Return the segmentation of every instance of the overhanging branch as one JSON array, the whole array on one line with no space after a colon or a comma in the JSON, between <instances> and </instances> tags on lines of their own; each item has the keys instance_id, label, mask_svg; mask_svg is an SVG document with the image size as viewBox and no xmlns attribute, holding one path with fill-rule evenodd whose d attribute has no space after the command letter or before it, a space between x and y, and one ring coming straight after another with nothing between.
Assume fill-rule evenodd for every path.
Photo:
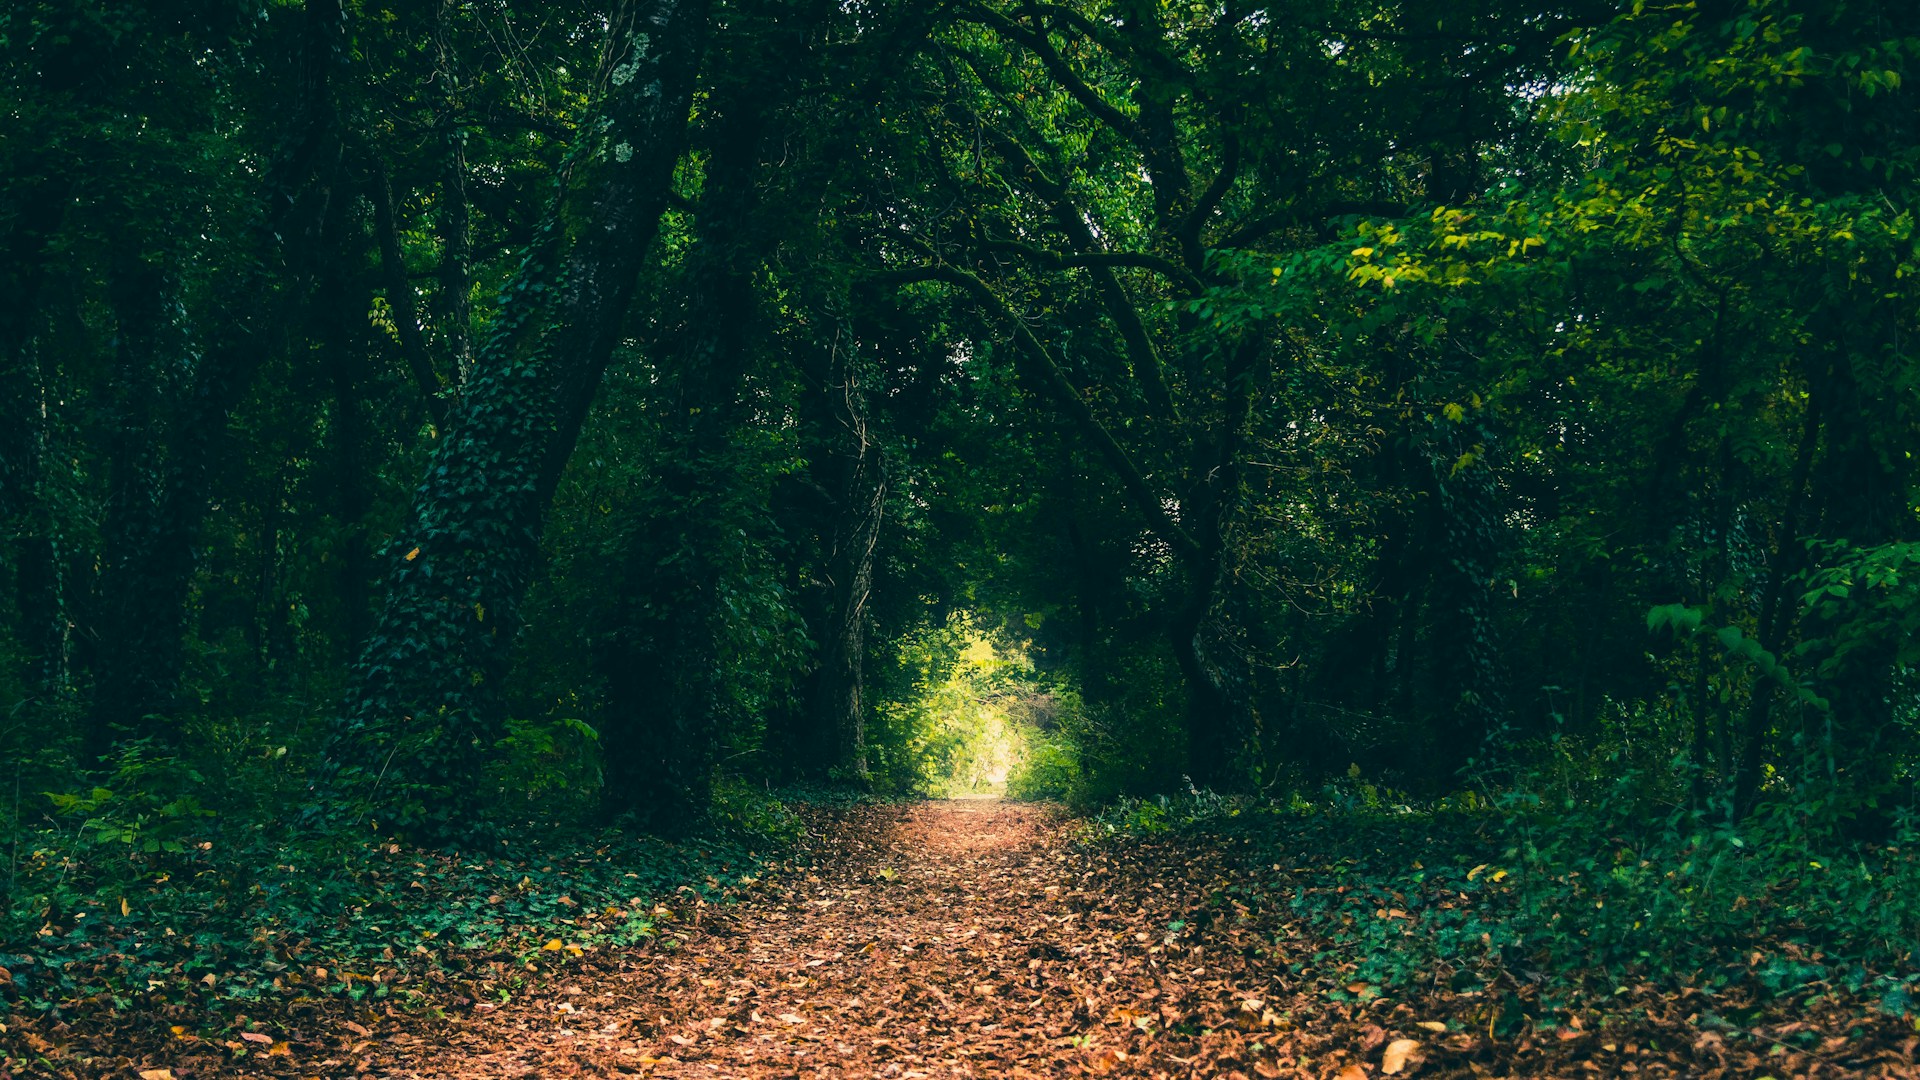
<instances>
[{"instance_id":1,"label":"overhanging branch","mask_svg":"<svg viewBox=\"0 0 1920 1080\"><path fill-rule=\"evenodd\" d=\"M1178 522L1129 455L1093 411L1049 349L984 281L971 272L947 265L931 265L879 273L875 280L886 283L905 284L920 281L937 281L956 286L978 304L986 313L1010 326L1018 343L1034 365L1054 399L1093 443L1114 470L1137 509L1147 517L1155 534L1168 543L1183 560L1196 560L1204 554L1200 545Z\"/></svg>"}]
</instances>

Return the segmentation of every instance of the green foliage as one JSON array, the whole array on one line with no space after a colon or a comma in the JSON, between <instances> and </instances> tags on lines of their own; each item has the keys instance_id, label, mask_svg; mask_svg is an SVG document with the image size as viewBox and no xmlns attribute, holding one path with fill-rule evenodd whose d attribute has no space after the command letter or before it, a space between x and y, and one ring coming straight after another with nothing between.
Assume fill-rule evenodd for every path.
<instances>
[{"instance_id":1,"label":"green foliage","mask_svg":"<svg viewBox=\"0 0 1920 1080\"><path fill-rule=\"evenodd\" d=\"M1079 793L1082 775L1079 747L1066 732L1032 731L1027 734L1025 754L1014 766L1006 781L1006 795L1011 798L1026 800L1069 801Z\"/></svg>"},{"instance_id":2,"label":"green foliage","mask_svg":"<svg viewBox=\"0 0 1920 1080\"><path fill-rule=\"evenodd\" d=\"M1202 828L1240 816L1242 812L1254 804L1243 798L1223 796L1213 791L1189 787L1183 794L1118 799L1089 817L1085 833L1092 838L1106 838L1130 834L1153 835L1191 828Z\"/></svg>"},{"instance_id":3,"label":"green foliage","mask_svg":"<svg viewBox=\"0 0 1920 1080\"><path fill-rule=\"evenodd\" d=\"M136 752L128 754L111 780L122 788L120 792L100 786L83 793L45 793L58 819L77 822L85 846L102 849L97 856L112 859L116 845L124 845L126 850L148 854L185 852L189 838L195 834L196 818L216 816L190 794L161 801L148 784L160 772L173 773L178 763L142 761ZM199 775L188 770L169 778L194 784L200 781Z\"/></svg>"},{"instance_id":4,"label":"green foliage","mask_svg":"<svg viewBox=\"0 0 1920 1080\"><path fill-rule=\"evenodd\" d=\"M908 639L896 661L907 678L898 696L877 708L873 744L878 748L898 747L897 756L881 758L890 767L881 773L896 790L922 791L941 797L988 794L1030 798L1067 798L1078 776L1077 746L1071 733L1082 723L1079 696L1036 668L1029 640L1021 640L1011 628L989 635L973 617L961 613Z\"/></svg>"},{"instance_id":5,"label":"green foliage","mask_svg":"<svg viewBox=\"0 0 1920 1080\"><path fill-rule=\"evenodd\" d=\"M1740 988L1788 996L1831 985L1878 995L1898 993L1913 969L1920 910L1913 891L1920 878L1912 821L1890 846L1864 846L1847 840L1810 809L1781 805L1735 826L1716 813L1648 803L1646 779L1616 765L1610 786L1597 800L1561 803L1533 786L1426 808L1355 803L1332 791L1318 800L1224 800L1208 793L1119 803L1093 820L1088 839L1108 843L1180 829L1223 836L1247 846L1247 865L1270 869L1268 891L1256 902L1280 904L1338 947L1313 963L1336 963L1371 995L1394 994L1440 978L1458 990L1496 987L1512 971L1540 981L1563 1004L1610 997L1621 987L1650 981L1667 990L1689 985L1708 994Z\"/></svg>"},{"instance_id":6,"label":"green foliage","mask_svg":"<svg viewBox=\"0 0 1920 1080\"><path fill-rule=\"evenodd\" d=\"M765 790L736 780L719 784L714 789L711 819L721 834L764 849L779 850L796 844L805 834L805 826L787 804L788 794L777 796Z\"/></svg>"},{"instance_id":7,"label":"green foliage","mask_svg":"<svg viewBox=\"0 0 1920 1080\"><path fill-rule=\"evenodd\" d=\"M581 820L594 809L592 798L599 779L598 732L579 718L564 716L530 720L508 717L506 735L496 747L496 759L489 776L522 815L529 817L544 814L567 820Z\"/></svg>"},{"instance_id":8,"label":"green foliage","mask_svg":"<svg viewBox=\"0 0 1920 1080\"><path fill-rule=\"evenodd\" d=\"M1294 905L1384 985L1442 964L1470 980L1678 975L1768 984L1895 977L1913 936L1912 823L1920 765L1920 465L1915 5L1897 0L1755 0L1715 5L1319 0L1280 18L1229 6L1112 3L600 5L209 6L191 13L26 0L0 26L0 743L15 848L7 956L46 954L31 1001L135 1000L144 977L205 1002L309 990L268 965L356 972L324 992L379 996L362 968L419 974L493 948L542 954L655 934L650 896L801 835L778 789L834 798L996 794L1066 801L1102 836L1245 829ZM719 838L684 848L593 831L613 821L626 830ZM367 840L388 834L465 846L461 856Z\"/></svg>"},{"instance_id":9,"label":"green foliage","mask_svg":"<svg viewBox=\"0 0 1920 1080\"><path fill-rule=\"evenodd\" d=\"M126 842L119 829L128 818L111 797L89 796L66 804L79 823L25 834L0 964L13 972L23 1009L68 1009L96 995L156 1007L193 1006L226 1023L236 1014L323 997L408 1004L429 1000L445 970L464 970L478 989L511 997L515 987L588 951L670 939L691 905L709 902L753 879L800 835L793 815L774 800L738 792L722 796L727 833L674 844L613 834L511 838L492 856L428 851L350 833L314 836L292 846L257 829L210 829L194 814L156 846Z\"/></svg>"},{"instance_id":10,"label":"green foliage","mask_svg":"<svg viewBox=\"0 0 1920 1080\"><path fill-rule=\"evenodd\" d=\"M1821 673L1831 675L1844 670L1849 653L1887 641L1898 644L1897 663L1910 667L1920 660L1920 544L1908 542L1856 547L1843 539L1812 543L1815 564L1806 577L1807 591L1802 599L1811 617L1827 630L1824 640L1804 639L1798 651L1823 654Z\"/></svg>"}]
</instances>

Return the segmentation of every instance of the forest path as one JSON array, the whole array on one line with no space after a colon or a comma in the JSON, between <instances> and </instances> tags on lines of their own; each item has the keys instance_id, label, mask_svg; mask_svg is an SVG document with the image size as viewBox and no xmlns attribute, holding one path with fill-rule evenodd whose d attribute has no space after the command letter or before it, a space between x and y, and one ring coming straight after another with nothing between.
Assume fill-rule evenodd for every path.
<instances>
[{"instance_id":1,"label":"forest path","mask_svg":"<svg viewBox=\"0 0 1920 1080\"><path fill-rule=\"evenodd\" d=\"M464 1017L426 1040L386 1047L378 1072L403 1077L530 1077L646 1075L668 1077L1001 1077L1225 1075L1253 1065L1233 1058L1240 1039L1164 1037L1163 1018L1206 1019L1231 1028L1243 991L1204 967L1192 938L1173 944L1197 864L1180 865L1174 876L1115 874L1071 845L1068 822L1054 809L991 799L851 810L820 831L812 870L759 888L741 905L704 909L699 927L683 926L678 948L653 947L552 982L539 996Z\"/></svg>"}]
</instances>

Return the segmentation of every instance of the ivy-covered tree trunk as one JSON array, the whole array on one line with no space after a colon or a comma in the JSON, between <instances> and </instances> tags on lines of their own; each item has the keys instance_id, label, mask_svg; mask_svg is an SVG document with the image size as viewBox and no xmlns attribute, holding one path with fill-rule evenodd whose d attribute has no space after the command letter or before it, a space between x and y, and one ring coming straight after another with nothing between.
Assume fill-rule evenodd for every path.
<instances>
[{"instance_id":1,"label":"ivy-covered tree trunk","mask_svg":"<svg viewBox=\"0 0 1920 1080\"><path fill-rule=\"evenodd\" d=\"M474 812L486 802L481 769L504 727L501 686L523 596L533 567L546 502L613 353L684 142L692 85L707 33L706 0L649 0L625 11L615 25L606 100L565 165L555 207L509 285L404 525L389 548L391 565L385 601L354 672L354 688L331 733L325 775L360 792L378 825L452 839L475 832Z\"/></svg>"}]
</instances>

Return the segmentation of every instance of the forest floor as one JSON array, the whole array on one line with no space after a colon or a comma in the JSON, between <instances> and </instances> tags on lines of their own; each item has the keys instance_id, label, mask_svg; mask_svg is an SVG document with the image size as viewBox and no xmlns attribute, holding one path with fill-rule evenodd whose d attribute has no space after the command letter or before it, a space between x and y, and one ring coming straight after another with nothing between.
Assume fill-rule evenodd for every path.
<instances>
[{"instance_id":1,"label":"forest floor","mask_svg":"<svg viewBox=\"0 0 1920 1080\"><path fill-rule=\"evenodd\" d=\"M508 1001L442 1009L310 1013L242 1061L183 1035L171 1060L163 1050L125 1059L108 1075L170 1080L226 1075L530 1078L583 1076L726 1077L1306 1077L1354 1080L1378 1076L1914 1076L1915 1037L1903 1017L1777 1010L1746 1031L1715 1028L1700 997L1641 988L1554 1023L1515 1022L1503 993L1433 986L1385 993L1357 983L1336 947L1300 934L1300 922L1235 842L1178 833L1088 843L1083 828L1054 808L991 800L858 807L816 815L806 863L755 882L733 904L691 905L645 946L594 950L530 983Z\"/></svg>"}]
</instances>

